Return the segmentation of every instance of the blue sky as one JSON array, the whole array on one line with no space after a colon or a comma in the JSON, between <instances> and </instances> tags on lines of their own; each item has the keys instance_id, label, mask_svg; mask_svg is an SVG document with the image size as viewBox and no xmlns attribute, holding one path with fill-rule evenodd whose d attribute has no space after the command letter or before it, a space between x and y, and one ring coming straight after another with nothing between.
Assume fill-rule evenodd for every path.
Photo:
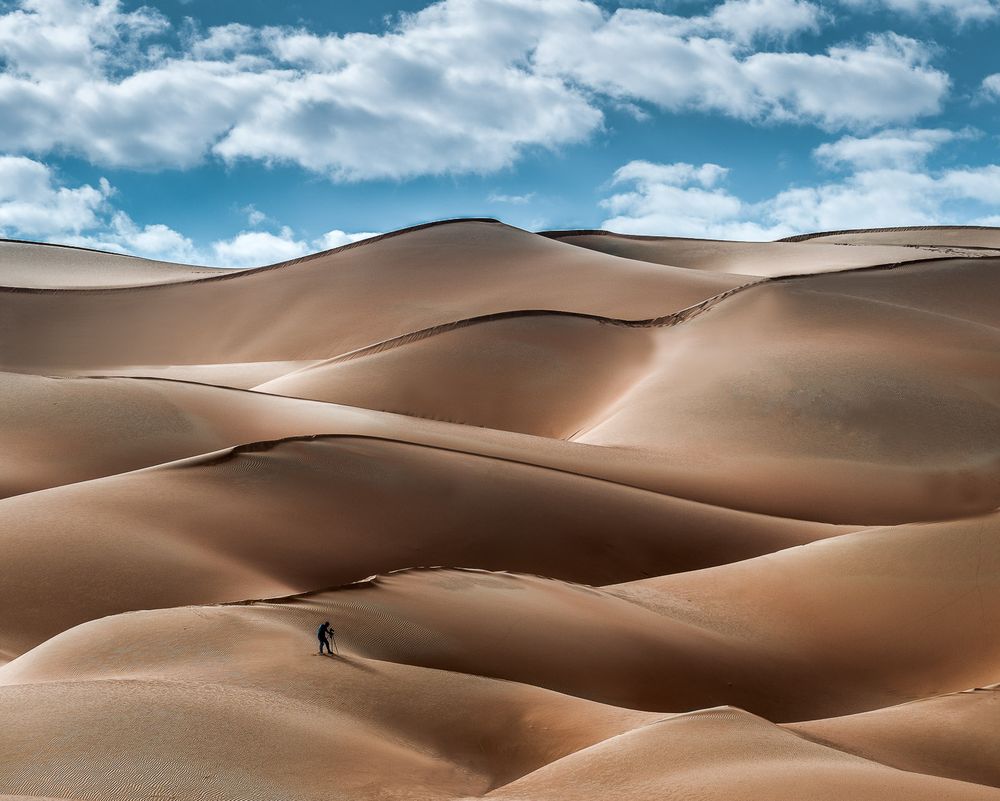
<instances>
[{"instance_id":1,"label":"blue sky","mask_svg":"<svg viewBox=\"0 0 1000 801\"><path fill-rule=\"evenodd\" d=\"M668 0L620 3L582 0L442 0L436 3L174 0L151 4L105 0L22 0L0 3L0 236L72 243L160 258L237 266L270 262L424 221L459 216L495 216L528 229L602 227L627 232L764 240L810 230L941 223L1000 224L1000 0Z\"/></svg>"}]
</instances>

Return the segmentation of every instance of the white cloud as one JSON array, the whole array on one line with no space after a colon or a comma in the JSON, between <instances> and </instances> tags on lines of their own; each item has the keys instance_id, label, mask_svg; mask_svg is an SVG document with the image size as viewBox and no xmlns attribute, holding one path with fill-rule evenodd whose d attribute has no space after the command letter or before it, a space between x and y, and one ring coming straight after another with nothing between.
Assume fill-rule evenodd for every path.
<instances>
[{"instance_id":1,"label":"white cloud","mask_svg":"<svg viewBox=\"0 0 1000 801\"><path fill-rule=\"evenodd\" d=\"M210 156L296 164L341 181L465 172L486 173L507 167L532 148L552 148L584 140L602 126L604 105L641 109L647 103L672 111L695 109L751 120L785 120L852 129L898 123L936 111L948 87L948 76L930 66L926 49L916 41L886 33L863 46L841 46L819 53L754 50L754 39L784 40L795 33L817 29L825 15L807 0L727 0L705 15L684 17L649 10L621 9L609 15L589 0L443 0L407 16L383 34L317 35L306 30L225 25L200 34L173 30L161 15L145 8L126 13L116 0L23 0L0 18L0 151L29 154L72 152L104 166L187 168Z\"/></svg>"},{"instance_id":2,"label":"white cloud","mask_svg":"<svg viewBox=\"0 0 1000 801\"><path fill-rule=\"evenodd\" d=\"M881 7L893 11L916 15L922 15L933 13L953 15L959 22L981 21L993 18L1000 12L1000 4L995 0L840 0L844 5L865 10Z\"/></svg>"},{"instance_id":3,"label":"white cloud","mask_svg":"<svg viewBox=\"0 0 1000 801\"><path fill-rule=\"evenodd\" d=\"M613 185L632 184L632 191L615 194L600 203L613 216L602 222L602 227L622 233L701 237L766 239L784 235L784 229L767 229L750 219L750 210L746 204L727 190L718 186L729 171L715 164L692 165L684 163L656 164L644 161L633 161L618 169L611 180Z\"/></svg>"},{"instance_id":4,"label":"white cloud","mask_svg":"<svg viewBox=\"0 0 1000 801\"><path fill-rule=\"evenodd\" d=\"M381 235L377 232L356 232L350 233L335 228L312 242L313 250L328 250L340 247L373 237Z\"/></svg>"},{"instance_id":5,"label":"white cloud","mask_svg":"<svg viewBox=\"0 0 1000 801\"><path fill-rule=\"evenodd\" d=\"M802 0L727 0L714 9L709 17L712 25L731 34L738 40L749 41L756 37L786 38L804 31L817 32L824 14L816 4Z\"/></svg>"},{"instance_id":6,"label":"white cloud","mask_svg":"<svg viewBox=\"0 0 1000 801\"><path fill-rule=\"evenodd\" d=\"M893 166L867 166L862 162L858 169L841 180L817 185L790 188L760 202L746 202L715 181L708 184L698 178L700 174L721 175L718 165L654 164L633 161L615 172L614 184L631 183L632 191L615 194L601 202L610 214L601 227L624 233L762 240L815 231L930 224L987 224L1000 216L1000 164L922 172L916 163Z\"/></svg>"},{"instance_id":7,"label":"white cloud","mask_svg":"<svg viewBox=\"0 0 1000 801\"><path fill-rule=\"evenodd\" d=\"M553 33L540 43L535 60L546 68L617 99L648 102L671 111L690 109L719 112L742 119L810 122L828 128L848 127L863 128L908 120L937 111L949 87L948 75L929 66L930 50L918 41L890 33L870 37L866 45L837 46L817 54L797 52L748 52L736 42L725 38L688 36L677 18L643 9L623 9L587 29L567 28Z\"/></svg>"},{"instance_id":8,"label":"white cloud","mask_svg":"<svg viewBox=\"0 0 1000 801\"><path fill-rule=\"evenodd\" d=\"M1000 100L1000 73L996 73L988 76L982 81L981 88L983 95L992 100Z\"/></svg>"},{"instance_id":9,"label":"white cloud","mask_svg":"<svg viewBox=\"0 0 1000 801\"><path fill-rule=\"evenodd\" d=\"M252 203L240 209L246 215L248 224L253 227L255 227L269 220L269 217L263 212L257 209Z\"/></svg>"},{"instance_id":10,"label":"white cloud","mask_svg":"<svg viewBox=\"0 0 1000 801\"><path fill-rule=\"evenodd\" d=\"M0 156L0 231L6 236L62 235L73 234L98 225L98 216L111 190L106 181L102 181L98 188L88 185L72 188L60 187L50 167L25 157Z\"/></svg>"},{"instance_id":11,"label":"white cloud","mask_svg":"<svg viewBox=\"0 0 1000 801\"><path fill-rule=\"evenodd\" d=\"M14 75L56 82L85 79L106 72L109 68L124 64L133 65L142 58L137 44L142 38L167 29L168 21L157 12L145 7L133 12L121 12L118 0L99 0L95 3L78 0L23 0L16 9L0 16L0 59L8 63L7 72Z\"/></svg>"},{"instance_id":12,"label":"white cloud","mask_svg":"<svg viewBox=\"0 0 1000 801\"><path fill-rule=\"evenodd\" d=\"M277 234L263 231L242 231L232 238L214 241L207 248L200 248L188 237L164 224L138 225L127 213L114 207L111 200L116 190L102 177L97 188L86 184L76 187L63 186L47 165L25 157L0 156L0 236L8 238L32 238L170 261L226 267L260 266L294 258L376 236L374 232L348 232L334 229L311 241L297 237L289 227L283 227ZM261 214L252 205L243 210L252 216Z\"/></svg>"},{"instance_id":13,"label":"white cloud","mask_svg":"<svg viewBox=\"0 0 1000 801\"><path fill-rule=\"evenodd\" d=\"M820 145L814 152L818 160L830 167L847 166L859 169L896 168L914 168L923 164L927 157L944 144L960 139L968 139L977 135L973 130L955 131L945 129L890 129L866 138L847 136L833 142Z\"/></svg>"},{"instance_id":14,"label":"white cloud","mask_svg":"<svg viewBox=\"0 0 1000 801\"><path fill-rule=\"evenodd\" d=\"M747 59L744 70L773 118L810 119L827 128L850 127L864 128L909 120L938 111L950 84L947 74L928 67L930 53L924 45L915 40L890 33L871 37L865 47L848 46L831 48L827 54L815 55L776 53L758 53Z\"/></svg>"},{"instance_id":15,"label":"white cloud","mask_svg":"<svg viewBox=\"0 0 1000 801\"><path fill-rule=\"evenodd\" d=\"M196 59L210 59L236 55L251 49L256 44L258 37L258 29L242 24L235 23L210 28L207 35L200 38L196 38L191 42L190 53Z\"/></svg>"},{"instance_id":16,"label":"white cloud","mask_svg":"<svg viewBox=\"0 0 1000 801\"><path fill-rule=\"evenodd\" d=\"M212 255L210 263L222 266L233 267L259 266L298 258L310 252L308 244L295 239L292 230L286 227L277 235L268 232L256 231L243 231L231 239L216 241L211 246Z\"/></svg>"}]
</instances>

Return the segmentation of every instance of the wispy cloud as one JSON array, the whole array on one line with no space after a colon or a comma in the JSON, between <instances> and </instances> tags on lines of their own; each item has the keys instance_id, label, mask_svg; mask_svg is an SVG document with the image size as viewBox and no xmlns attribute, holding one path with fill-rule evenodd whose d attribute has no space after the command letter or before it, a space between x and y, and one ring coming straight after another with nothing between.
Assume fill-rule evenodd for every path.
<instances>
[{"instance_id":1,"label":"wispy cloud","mask_svg":"<svg viewBox=\"0 0 1000 801\"><path fill-rule=\"evenodd\" d=\"M493 203L501 203L515 205L524 205L530 203L537 194L534 192L516 195L496 193L494 192L487 197L487 201Z\"/></svg>"}]
</instances>

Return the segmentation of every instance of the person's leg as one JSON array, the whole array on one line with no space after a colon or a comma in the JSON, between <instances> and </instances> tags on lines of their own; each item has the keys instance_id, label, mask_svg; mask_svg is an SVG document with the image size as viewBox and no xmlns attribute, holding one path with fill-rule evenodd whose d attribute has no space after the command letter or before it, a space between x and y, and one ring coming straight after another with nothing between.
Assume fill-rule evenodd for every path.
<instances>
[{"instance_id":1,"label":"person's leg","mask_svg":"<svg viewBox=\"0 0 1000 801\"><path fill-rule=\"evenodd\" d=\"M323 653L324 645L327 645L326 644L325 640L321 639L319 641L319 652L321 656Z\"/></svg>"}]
</instances>

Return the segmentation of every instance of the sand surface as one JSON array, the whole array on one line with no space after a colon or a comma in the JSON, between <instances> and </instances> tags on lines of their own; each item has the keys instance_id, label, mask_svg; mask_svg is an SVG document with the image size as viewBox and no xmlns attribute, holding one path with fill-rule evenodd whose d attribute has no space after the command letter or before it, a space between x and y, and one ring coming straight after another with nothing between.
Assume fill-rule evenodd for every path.
<instances>
[{"instance_id":1,"label":"sand surface","mask_svg":"<svg viewBox=\"0 0 1000 801\"><path fill-rule=\"evenodd\" d=\"M420 226L287 263L237 271L168 264L56 245L0 243L0 799L237 801L291 799L818 801L1000 799L1000 233L996 228L933 228L823 233L767 244L571 231L533 234L487 219ZM332 620L338 654L317 655L315 629Z\"/></svg>"}]
</instances>

